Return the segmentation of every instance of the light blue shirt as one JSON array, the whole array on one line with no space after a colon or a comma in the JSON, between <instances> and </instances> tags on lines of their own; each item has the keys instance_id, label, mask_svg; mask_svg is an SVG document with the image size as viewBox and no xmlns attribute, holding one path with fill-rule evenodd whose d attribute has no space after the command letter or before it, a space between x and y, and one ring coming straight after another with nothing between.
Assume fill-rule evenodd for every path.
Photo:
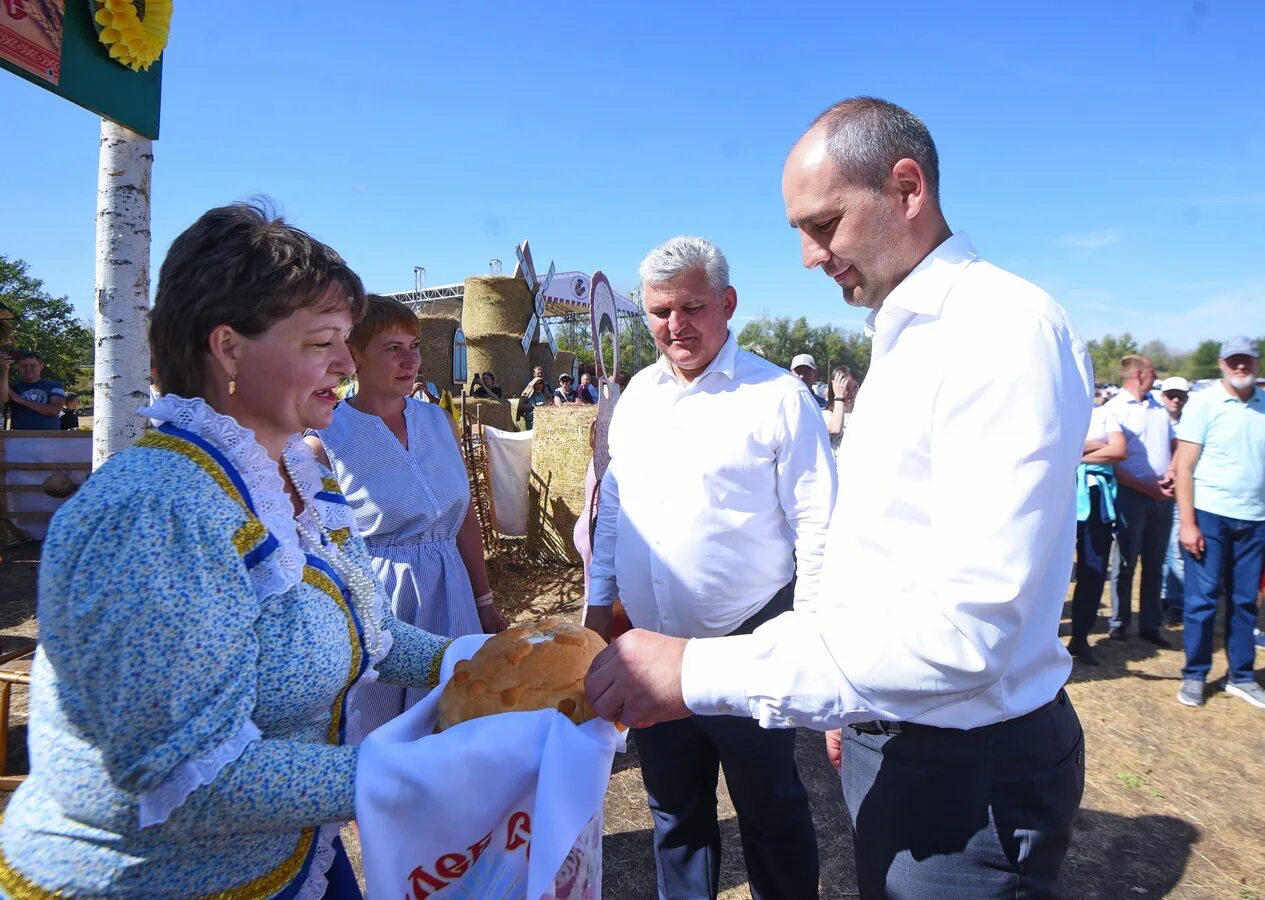
<instances>
[{"instance_id":1,"label":"light blue shirt","mask_svg":"<svg viewBox=\"0 0 1265 900\"><path fill-rule=\"evenodd\" d=\"M1239 520L1265 521L1265 393L1258 387L1245 403L1221 382L1193 395L1183 413L1177 432L1177 439L1201 445L1202 450L1194 471L1194 505L1196 509Z\"/></svg>"}]
</instances>

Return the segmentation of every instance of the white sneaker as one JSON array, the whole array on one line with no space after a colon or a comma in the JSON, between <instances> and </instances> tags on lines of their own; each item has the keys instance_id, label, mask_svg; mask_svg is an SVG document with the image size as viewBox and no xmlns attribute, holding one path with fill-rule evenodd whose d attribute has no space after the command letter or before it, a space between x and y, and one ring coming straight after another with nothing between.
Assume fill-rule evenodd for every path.
<instances>
[{"instance_id":1,"label":"white sneaker","mask_svg":"<svg viewBox=\"0 0 1265 900\"><path fill-rule=\"evenodd\" d=\"M1227 682L1225 689L1227 694L1241 698L1259 708L1265 709L1265 689L1254 681L1250 682L1238 683Z\"/></svg>"}]
</instances>

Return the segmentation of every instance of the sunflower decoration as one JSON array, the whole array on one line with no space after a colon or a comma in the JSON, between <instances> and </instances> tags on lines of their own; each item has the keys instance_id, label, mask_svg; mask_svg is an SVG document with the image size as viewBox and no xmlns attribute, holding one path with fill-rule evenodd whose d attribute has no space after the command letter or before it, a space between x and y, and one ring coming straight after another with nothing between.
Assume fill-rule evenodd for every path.
<instances>
[{"instance_id":1,"label":"sunflower decoration","mask_svg":"<svg viewBox=\"0 0 1265 900\"><path fill-rule=\"evenodd\" d=\"M88 0L91 4L99 40L109 51L110 57L134 71L147 70L161 55L167 45L173 4L172 0Z\"/></svg>"}]
</instances>

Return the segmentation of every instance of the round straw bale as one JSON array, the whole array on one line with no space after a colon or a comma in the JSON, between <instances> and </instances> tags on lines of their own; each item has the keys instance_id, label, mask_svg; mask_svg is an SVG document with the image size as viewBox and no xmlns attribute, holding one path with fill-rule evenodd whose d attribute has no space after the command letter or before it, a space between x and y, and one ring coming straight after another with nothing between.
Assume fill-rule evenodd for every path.
<instances>
[{"instance_id":1,"label":"round straw bale","mask_svg":"<svg viewBox=\"0 0 1265 900\"><path fill-rule=\"evenodd\" d=\"M507 276L473 276L465 279L462 309L462 327L468 339L490 334L514 334L520 341L534 309L532 295L524 279Z\"/></svg>"},{"instance_id":2,"label":"round straw bale","mask_svg":"<svg viewBox=\"0 0 1265 900\"><path fill-rule=\"evenodd\" d=\"M504 392L517 394L525 387L530 375L527 356L522 350L521 335L507 334L484 334L473 338L467 332L467 361L469 377L473 377L475 373L493 372Z\"/></svg>"},{"instance_id":3,"label":"round straw bale","mask_svg":"<svg viewBox=\"0 0 1265 900\"><path fill-rule=\"evenodd\" d=\"M591 456L590 433L597 414L597 406L569 404L561 407L541 407L535 411L534 432L528 492L529 512L526 548L530 555L543 560L575 564L581 561L574 546L573 529L585 506L585 477Z\"/></svg>"},{"instance_id":4,"label":"round straw bale","mask_svg":"<svg viewBox=\"0 0 1265 900\"><path fill-rule=\"evenodd\" d=\"M465 402L466 415L471 416L471 421L486 425L505 431L515 431L510 403L503 400L492 398L467 398Z\"/></svg>"},{"instance_id":5,"label":"round straw bale","mask_svg":"<svg viewBox=\"0 0 1265 900\"><path fill-rule=\"evenodd\" d=\"M421 362L418 380L431 382L441 390L449 388L453 385L453 341L459 322L452 317L436 315L419 316L419 331Z\"/></svg>"},{"instance_id":6,"label":"round straw bale","mask_svg":"<svg viewBox=\"0 0 1265 900\"><path fill-rule=\"evenodd\" d=\"M560 350L557 354L554 361L554 366L547 379L552 384L556 387L558 384L558 376L562 374L569 374L574 376L574 369L575 355L573 352Z\"/></svg>"}]
</instances>

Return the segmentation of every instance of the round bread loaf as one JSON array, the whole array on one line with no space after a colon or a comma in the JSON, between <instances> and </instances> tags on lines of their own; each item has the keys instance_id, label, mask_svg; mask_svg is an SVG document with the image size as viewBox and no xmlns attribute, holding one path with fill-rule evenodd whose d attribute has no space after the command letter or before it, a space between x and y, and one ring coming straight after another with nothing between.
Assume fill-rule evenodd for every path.
<instances>
[{"instance_id":1,"label":"round bread loaf","mask_svg":"<svg viewBox=\"0 0 1265 900\"><path fill-rule=\"evenodd\" d=\"M547 618L536 623L514 627L492 637L469 659L457 663L440 699L439 730L479 717L507 712L555 708L577 725L596 717L584 696L584 680L592 660L607 645L593 630L555 618Z\"/></svg>"}]
</instances>

